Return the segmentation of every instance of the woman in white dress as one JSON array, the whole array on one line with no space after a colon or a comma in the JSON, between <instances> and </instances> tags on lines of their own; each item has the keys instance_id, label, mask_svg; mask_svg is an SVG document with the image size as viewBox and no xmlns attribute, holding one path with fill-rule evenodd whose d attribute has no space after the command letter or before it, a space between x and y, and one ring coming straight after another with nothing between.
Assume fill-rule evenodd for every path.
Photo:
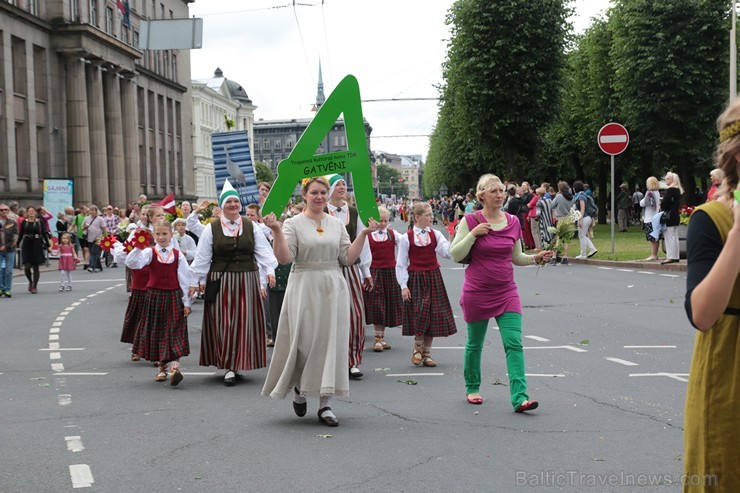
<instances>
[{"instance_id":1,"label":"woman in white dress","mask_svg":"<svg viewBox=\"0 0 740 493\"><path fill-rule=\"evenodd\" d=\"M338 426L338 421L330 406L332 395L349 395L349 377L346 368L348 353L348 334L350 302L348 287L340 267L353 265L359 256L367 235L377 229L377 224L371 217L368 227L359 232L354 242L350 244L349 236L342 221L323 212L328 200L329 183L324 177L304 179L302 193L307 206L303 212L280 224L273 213L265 217L265 224L273 231L273 248L279 264L294 263L285 294L273 356L262 393L281 400L292 391L294 412L299 416L304 416L307 408L306 397L318 395L320 400L318 415L319 422L327 426Z\"/></svg>"}]
</instances>

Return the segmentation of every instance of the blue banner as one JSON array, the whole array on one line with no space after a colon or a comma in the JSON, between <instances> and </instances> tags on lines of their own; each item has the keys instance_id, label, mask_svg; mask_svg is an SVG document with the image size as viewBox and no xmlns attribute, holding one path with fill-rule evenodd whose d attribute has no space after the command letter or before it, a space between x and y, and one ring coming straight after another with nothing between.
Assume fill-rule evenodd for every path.
<instances>
[{"instance_id":1,"label":"blue banner","mask_svg":"<svg viewBox=\"0 0 740 493\"><path fill-rule=\"evenodd\" d=\"M240 195L243 206L258 202L258 187L249 145L248 131L231 131L231 132L212 133L212 147L216 187L216 192L219 196L226 178Z\"/></svg>"}]
</instances>

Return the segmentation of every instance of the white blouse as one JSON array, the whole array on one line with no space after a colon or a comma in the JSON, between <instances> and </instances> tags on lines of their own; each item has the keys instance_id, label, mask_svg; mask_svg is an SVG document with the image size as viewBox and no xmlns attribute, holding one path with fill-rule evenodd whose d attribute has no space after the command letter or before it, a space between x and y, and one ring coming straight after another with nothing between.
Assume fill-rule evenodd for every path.
<instances>
[{"instance_id":1,"label":"white blouse","mask_svg":"<svg viewBox=\"0 0 740 493\"><path fill-rule=\"evenodd\" d=\"M185 256L180 254L177 269L178 282L183 293L182 300L185 307L192 307L192 301L188 294L190 283L190 273L188 264ZM125 265L131 269L140 269L152 263L154 252L153 248L140 249L136 248L127 254L125 261ZM161 253L161 258L166 264L170 264L175 261L175 257L172 246L162 247L159 245L154 245Z\"/></svg>"},{"instance_id":2,"label":"white blouse","mask_svg":"<svg viewBox=\"0 0 740 493\"><path fill-rule=\"evenodd\" d=\"M437 255L444 258L451 259L450 252L450 243L439 231L429 228L423 230L415 226L413 227L414 235L414 244L421 247L429 244L430 240L429 235L434 234L436 239L437 245L435 251ZM408 234L398 235L398 248L396 266L396 277L399 284L402 289L407 288L408 278L409 254L409 241Z\"/></svg>"}]
</instances>

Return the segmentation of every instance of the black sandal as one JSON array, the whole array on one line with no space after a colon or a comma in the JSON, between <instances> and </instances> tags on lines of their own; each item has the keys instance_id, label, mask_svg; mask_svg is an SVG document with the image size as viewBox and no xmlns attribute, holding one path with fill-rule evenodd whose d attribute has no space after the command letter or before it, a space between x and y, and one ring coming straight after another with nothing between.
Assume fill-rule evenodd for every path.
<instances>
[{"instance_id":1,"label":"black sandal","mask_svg":"<svg viewBox=\"0 0 740 493\"><path fill-rule=\"evenodd\" d=\"M330 427L338 427L338 420L332 416L322 417L322 413L326 411L332 411L330 407L326 407L319 409L318 414L319 421L320 423Z\"/></svg>"},{"instance_id":2,"label":"black sandal","mask_svg":"<svg viewBox=\"0 0 740 493\"><path fill-rule=\"evenodd\" d=\"M306 415L307 409L307 402L303 402L302 404L296 403L294 399L293 402L293 408L295 413L298 417L302 417ZM294 387L294 391L296 395L300 395L298 390L297 387Z\"/></svg>"}]
</instances>

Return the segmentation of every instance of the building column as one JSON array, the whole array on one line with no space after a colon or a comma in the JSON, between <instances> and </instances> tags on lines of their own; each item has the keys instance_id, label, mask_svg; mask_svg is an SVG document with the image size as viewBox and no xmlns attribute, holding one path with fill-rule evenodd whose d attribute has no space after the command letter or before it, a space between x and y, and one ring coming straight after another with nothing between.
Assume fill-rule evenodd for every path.
<instances>
[{"instance_id":1,"label":"building column","mask_svg":"<svg viewBox=\"0 0 740 493\"><path fill-rule=\"evenodd\" d=\"M121 100L123 129L124 161L126 192L126 202L137 200L142 191L141 185L138 140L139 128L138 130L137 113L138 103L136 97L136 83L131 79L124 79L121 83Z\"/></svg>"},{"instance_id":2,"label":"building column","mask_svg":"<svg viewBox=\"0 0 740 493\"><path fill-rule=\"evenodd\" d=\"M105 131L107 151L107 163L109 198L111 204L120 207L125 207L127 202L124 160L124 150L123 129L121 115L122 110L121 103L121 87L119 75L110 70L103 74L105 111ZM129 85L124 80L123 85Z\"/></svg>"},{"instance_id":3,"label":"building column","mask_svg":"<svg viewBox=\"0 0 740 493\"><path fill-rule=\"evenodd\" d=\"M86 87L85 62L78 57L70 57L65 60L66 84L66 107L68 172L74 181L74 201L76 205L90 204L92 200L90 147L87 92Z\"/></svg>"},{"instance_id":4,"label":"building column","mask_svg":"<svg viewBox=\"0 0 740 493\"><path fill-rule=\"evenodd\" d=\"M98 66L92 66L87 70L88 109L91 164L92 172L92 202L101 208L109 203L107 153L103 86L102 77L102 68Z\"/></svg>"}]
</instances>

